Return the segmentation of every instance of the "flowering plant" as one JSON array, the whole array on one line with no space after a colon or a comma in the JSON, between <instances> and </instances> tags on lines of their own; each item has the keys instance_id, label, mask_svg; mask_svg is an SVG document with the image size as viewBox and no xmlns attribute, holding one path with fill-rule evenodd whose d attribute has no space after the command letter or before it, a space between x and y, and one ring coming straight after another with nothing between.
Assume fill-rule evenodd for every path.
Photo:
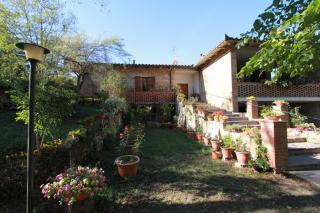
<instances>
[{"instance_id":1,"label":"flowering plant","mask_svg":"<svg viewBox=\"0 0 320 213\"><path fill-rule=\"evenodd\" d=\"M227 116L224 116L224 112L222 111L215 111L217 112L213 112L211 115L211 119L212 118L216 121L222 121L228 118Z\"/></svg>"},{"instance_id":2,"label":"flowering plant","mask_svg":"<svg viewBox=\"0 0 320 213\"><path fill-rule=\"evenodd\" d=\"M76 201L81 201L94 196L99 192L101 192L105 184L105 178L103 174L104 172L102 169L85 167L78 166L80 167L66 169L66 171L56 176L53 183L49 183L41 185L40 187L45 198L51 198L59 200L60 206L64 201L67 205L72 206Z\"/></svg>"}]
</instances>

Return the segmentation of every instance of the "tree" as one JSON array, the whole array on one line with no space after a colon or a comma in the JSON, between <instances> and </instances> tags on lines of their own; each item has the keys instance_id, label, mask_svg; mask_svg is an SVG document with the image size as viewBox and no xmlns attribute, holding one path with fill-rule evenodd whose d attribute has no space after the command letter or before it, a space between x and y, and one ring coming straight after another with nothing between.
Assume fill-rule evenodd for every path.
<instances>
[{"instance_id":1,"label":"tree","mask_svg":"<svg viewBox=\"0 0 320 213\"><path fill-rule=\"evenodd\" d=\"M72 85L71 81L61 77L44 77L37 86L36 92L35 117L35 122L36 142L38 151L40 146L44 141L46 137L52 137L55 132L56 127L60 125L64 119L70 116L74 113L74 108L76 101L76 94ZM15 88L11 93L11 99L16 103L18 110L16 120L20 120L27 124L28 124L28 119L29 107L28 103L27 80L21 82L20 86Z\"/></svg>"},{"instance_id":2,"label":"tree","mask_svg":"<svg viewBox=\"0 0 320 213\"><path fill-rule=\"evenodd\" d=\"M254 71L259 69L262 72L274 72L272 79L268 83L280 83L285 86L295 81L301 81L306 78L309 74L315 71L319 68L320 62L319 56L320 52L320 4L320 0L306 1L306 2L300 1L296 4L295 1L284 1L292 3L288 5L282 4L283 1L274 0L273 6L268 8L281 7L285 11L291 11L287 16L282 14L275 16L280 13L274 9L270 9L267 14L261 17L265 17L263 22L255 21L254 27L256 34L251 37L244 36L244 40L239 44L242 45L254 38L262 39L261 49L255 54L239 72L239 76L246 75L251 75ZM276 27L270 27L273 22L277 23ZM305 7L307 2L312 2Z\"/></svg>"},{"instance_id":3,"label":"tree","mask_svg":"<svg viewBox=\"0 0 320 213\"><path fill-rule=\"evenodd\" d=\"M83 75L91 71L93 63L110 63L113 59L117 58L122 60L126 60L130 55L123 49L123 45L122 40L116 37L104 38L105 39L92 40L84 33L79 33L75 35L66 35L62 40L59 46L57 46L56 50L59 51L65 62L67 72L70 71L77 76L77 86L80 90L80 84L82 80Z\"/></svg>"},{"instance_id":4,"label":"tree","mask_svg":"<svg viewBox=\"0 0 320 213\"><path fill-rule=\"evenodd\" d=\"M113 98L119 97L123 95L127 88L127 84L122 75L122 74L116 71L112 70L113 71L109 71L106 76L101 83L101 89L104 91L108 92L108 95Z\"/></svg>"}]
</instances>

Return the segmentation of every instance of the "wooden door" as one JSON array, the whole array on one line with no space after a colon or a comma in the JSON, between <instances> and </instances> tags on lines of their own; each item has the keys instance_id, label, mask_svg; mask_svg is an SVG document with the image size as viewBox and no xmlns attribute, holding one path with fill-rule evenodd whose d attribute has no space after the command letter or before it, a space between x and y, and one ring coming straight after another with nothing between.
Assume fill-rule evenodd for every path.
<instances>
[{"instance_id":1,"label":"wooden door","mask_svg":"<svg viewBox=\"0 0 320 213\"><path fill-rule=\"evenodd\" d=\"M178 86L179 86L182 93L185 94L186 99L188 99L188 84L178 84Z\"/></svg>"}]
</instances>

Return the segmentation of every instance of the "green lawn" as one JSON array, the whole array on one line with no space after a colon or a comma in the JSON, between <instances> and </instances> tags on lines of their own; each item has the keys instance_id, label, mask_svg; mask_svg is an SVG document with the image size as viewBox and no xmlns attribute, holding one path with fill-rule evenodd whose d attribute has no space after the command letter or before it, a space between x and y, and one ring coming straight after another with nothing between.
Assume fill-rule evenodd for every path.
<instances>
[{"instance_id":1,"label":"green lawn","mask_svg":"<svg viewBox=\"0 0 320 213\"><path fill-rule=\"evenodd\" d=\"M15 111L0 111L0 153L5 153L26 150L27 140L27 125L23 124L20 120L19 122L15 121L16 113ZM98 106L88 106L80 106L76 107L76 113L72 117L67 119L59 126L57 128L54 133L54 138L65 138L68 132L79 127L80 126L80 122L83 118L97 114L101 108Z\"/></svg>"},{"instance_id":2,"label":"green lawn","mask_svg":"<svg viewBox=\"0 0 320 213\"><path fill-rule=\"evenodd\" d=\"M196 142L191 140L183 132L175 132L169 129L147 129L147 139L142 148L140 169L137 177L130 180L122 180L116 174L113 161L117 155L113 152L107 151L102 162L107 176L111 181L111 185L113 192L114 212L214 212L245 211L272 212L296 210L306 212L320 212L320 195L305 183L279 175L267 174L257 174L249 169L240 169L232 167L231 163L211 160L210 151Z\"/></svg>"}]
</instances>

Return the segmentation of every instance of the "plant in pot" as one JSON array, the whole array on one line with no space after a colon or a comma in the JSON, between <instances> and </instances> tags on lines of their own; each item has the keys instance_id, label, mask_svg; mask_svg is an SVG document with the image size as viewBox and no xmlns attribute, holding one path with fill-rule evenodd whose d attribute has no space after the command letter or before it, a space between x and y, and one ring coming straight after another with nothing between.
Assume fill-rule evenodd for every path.
<instances>
[{"instance_id":1,"label":"plant in pot","mask_svg":"<svg viewBox=\"0 0 320 213\"><path fill-rule=\"evenodd\" d=\"M195 135L195 139L198 141L202 141L203 137L203 132L202 134L203 129L202 129L201 125L197 124L196 129Z\"/></svg>"},{"instance_id":2,"label":"plant in pot","mask_svg":"<svg viewBox=\"0 0 320 213\"><path fill-rule=\"evenodd\" d=\"M120 176L120 177L124 178L129 177L136 176L138 170L138 166L140 161L140 159L138 156L134 155L124 155L119 157L115 160L115 164L117 167L118 172Z\"/></svg>"},{"instance_id":3,"label":"plant in pot","mask_svg":"<svg viewBox=\"0 0 320 213\"><path fill-rule=\"evenodd\" d=\"M251 102L256 100L256 97L254 96L249 96L245 99L247 99L247 101Z\"/></svg>"},{"instance_id":4,"label":"plant in pot","mask_svg":"<svg viewBox=\"0 0 320 213\"><path fill-rule=\"evenodd\" d=\"M40 186L42 193L45 198L58 200L60 205L66 204L70 212L76 212L77 206L80 207L81 203L89 201L98 193L102 191L105 185L105 181L104 172L102 169L85 167L78 166L78 167L69 168L64 172L56 176L53 182L51 183L44 184ZM86 212L91 212L93 209L93 202L92 205L86 209Z\"/></svg>"},{"instance_id":5,"label":"plant in pot","mask_svg":"<svg viewBox=\"0 0 320 213\"><path fill-rule=\"evenodd\" d=\"M144 142L145 138L145 128L143 124L138 124L138 125L134 127L130 127L129 130L123 137L120 141L120 148L127 154L138 154L140 146Z\"/></svg>"},{"instance_id":6,"label":"plant in pot","mask_svg":"<svg viewBox=\"0 0 320 213\"><path fill-rule=\"evenodd\" d=\"M187 127L187 134L190 138L195 139L195 133L192 129L191 127Z\"/></svg>"},{"instance_id":7,"label":"plant in pot","mask_svg":"<svg viewBox=\"0 0 320 213\"><path fill-rule=\"evenodd\" d=\"M205 135L204 133L202 140L203 138L203 144L204 142L205 146L210 146L211 145L210 140L210 134L206 133Z\"/></svg>"},{"instance_id":8,"label":"plant in pot","mask_svg":"<svg viewBox=\"0 0 320 213\"><path fill-rule=\"evenodd\" d=\"M244 166L248 165L250 155L249 151L248 151L245 143L243 142L241 137L240 137L236 139L235 146L235 152L238 163L240 166Z\"/></svg>"},{"instance_id":9,"label":"plant in pot","mask_svg":"<svg viewBox=\"0 0 320 213\"><path fill-rule=\"evenodd\" d=\"M218 135L216 135L210 139L211 147L212 145L212 150L217 151L219 151L221 146L221 142Z\"/></svg>"},{"instance_id":10,"label":"plant in pot","mask_svg":"<svg viewBox=\"0 0 320 213\"><path fill-rule=\"evenodd\" d=\"M283 113L278 111L274 111L271 106L263 106L263 107L261 111L261 116L268 120L277 121L281 118L280 117L284 115Z\"/></svg>"},{"instance_id":11,"label":"plant in pot","mask_svg":"<svg viewBox=\"0 0 320 213\"><path fill-rule=\"evenodd\" d=\"M227 136L222 137L221 149L222 155L224 160L231 160L233 157L233 153L235 148L235 144L232 137L229 135Z\"/></svg>"},{"instance_id":12,"label":"plant in pot","mask_svg":"<svg viewBox=\"0 0 320 213\"><path fill-rule=\"evenodd\" d=\"M213 112L212 115L214 121L219 122L223 122L228 119L228 117L224 115L224 111L215 111L217 112Z\"/></svg>"},{"instance_id":13,"label":"plant in pot","mask_svg":"<svg viewBox=\"0 0 320 213\"><path fill-rule=\"evenodd\" d=\"M287 101L283 100L276 100L272 102L274 103L272 104L274 104L281 107L281 106L285 105L289 105L289 103Z\"/></svg>"}]
</instances>

